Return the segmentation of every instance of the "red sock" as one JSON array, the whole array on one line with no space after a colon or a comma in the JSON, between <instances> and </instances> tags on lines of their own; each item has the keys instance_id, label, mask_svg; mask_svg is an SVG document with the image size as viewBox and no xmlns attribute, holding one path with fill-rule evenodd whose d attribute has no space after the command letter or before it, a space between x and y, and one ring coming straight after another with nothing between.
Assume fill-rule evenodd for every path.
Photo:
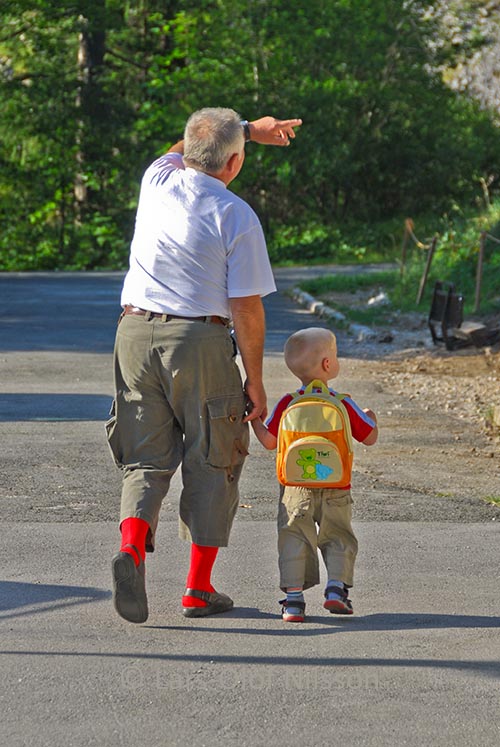
<instances>
[{"instance_id":1,"label":"red sock","mask_svg":"<svg viewBox=\"0 0 500 747\"><path fill-rule=\"evenodd\" d=\"M192 543L191 548L191 562L189 571L186 582L186 588L190 588L202 591L214 592L214 589L211 583L211 572L217 556L219 547L203 546ZM198 607L207 606L206 602L196 597L188 596L184 595L182 601L183 606L188 607Z\"/></svg>"},{"instance_id":2,"label":"red sock","mask_svg":"<svg viewBox=\"0 0 500 747\"><path fill-rule=\"evenodd\" d=\"M134 559L136 566L138 566L141 559L145 561L146 545L146 537L149 530L149 523L141 518L131 517L126 519L121 523L120 528L122 537L120 551L129 553ZM137 549L136 553L133 548L129 546L132 545Z\"/></svg>"}]
</instances>

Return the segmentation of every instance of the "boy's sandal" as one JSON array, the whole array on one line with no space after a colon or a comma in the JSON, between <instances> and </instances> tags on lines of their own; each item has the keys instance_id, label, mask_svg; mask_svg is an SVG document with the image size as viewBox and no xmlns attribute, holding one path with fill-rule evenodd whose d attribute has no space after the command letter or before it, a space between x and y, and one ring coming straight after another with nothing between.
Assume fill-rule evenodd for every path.
<instances>
[{"instance_id":1,"label":"boy's sandal","mask_svg":"<svg viewBox=\"0 0 500 747\"><path fill-rule=\"evenodd\" d=\"M326 587L324 594L325 600L323 607L333 614L340 614L349 615L353 614L352 602L348 597L348 593L345 588L341 588L335 585L330 585ZM339 598L333 599L328 599L328 594L335 594Z\"/></svg>"},{"instance_id":2,"label":"boy's sandal","mask_svg":"<svg viewBox=\"0 0 500 747\"><path fill-rule=\"evenodd\" d=\"M282 605L282 617L285 622L303 622L305 617L305 602L301 601L288 600L286 598L278 602Z\"/></svg>"},{"instance_id":3,"label":"boy's sandal","mask_svg":"<svg viewBox=\"0 0 500 747\"><path fill-rule=\"evenodd\" d=\"M188 587L183 595L198 598L206 602L206 606L194 607L183 607L182 612L185 617L203 617L228 611L232 609L234 605L233 600L228 596L221 593L196 590Z\"/></svg>"}]
</instances>

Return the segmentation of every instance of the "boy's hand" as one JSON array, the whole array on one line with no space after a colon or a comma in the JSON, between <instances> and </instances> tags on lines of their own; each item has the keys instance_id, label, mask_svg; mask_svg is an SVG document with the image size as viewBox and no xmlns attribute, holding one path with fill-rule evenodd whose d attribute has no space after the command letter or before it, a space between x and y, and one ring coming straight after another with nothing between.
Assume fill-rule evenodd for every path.
<instances>
[{"instance_id":1,"label":"boy's hand","mask_svg":"<svg viewBox=\"0 0 500 747\"><path fill-rule=\"evenodd\" d=\"M258 417L250 421L250 423L256 435L259 428L263 423L262 419Z\"/></svg>"},{"instance_id":2,"label":"boy's hand","mask_svg":"<svg viewBox=\"0 0 500 747\"><path fill-rule=\"evenodd\" d=\"M277 438L270 433L267 428L262 417L259 416L251 420L251 424L256 437L265 448L269 450L274 450L277 446Z\"/></svg>"}]
</instances>

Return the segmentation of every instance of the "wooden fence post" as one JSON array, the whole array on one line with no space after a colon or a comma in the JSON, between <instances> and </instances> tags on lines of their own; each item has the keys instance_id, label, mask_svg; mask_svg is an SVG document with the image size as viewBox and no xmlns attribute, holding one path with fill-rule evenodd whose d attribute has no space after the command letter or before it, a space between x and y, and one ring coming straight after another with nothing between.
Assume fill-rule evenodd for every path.
<instances>
[{"instance_id":1,"label":"wooden fence post","mask_svg":"<svg viewBox=\"0 0 500 747\"><path fill-rule=\"evenodd\" d=\"M484 256L484 251L486 240L486 231L482 231L480 238L480 242L476 276L475 300L474 311L476 314L480 308L480 301L482 281L483 266Z\"/></svg>"},{"instance_id":2,"label":"wooden fence post","mask_svg":"<svg viewBox=\"0 0 500 747\"><path fill-rule=\"evenodd\" d=\"M407 246L410 235L414 225L412 220L409 218L405 220L405 227L403 239L402 243L401 256L401 264L400 273L401 277L404 275L406 262Z\"/></svg>"},{"instance_id":3,"label":"wooden fence post","mask_svg":"<svg viewBox=\"0 0 500 747\"><path fill-rule=\"evenodd\" d=\"M421 301L426 283L430 269L435 249L437 242L437 235L433 237L429 250L426 263L424 271L421 279L419 288L416 300L416 304L419 305Z\"/></svg>"}]
</instances>

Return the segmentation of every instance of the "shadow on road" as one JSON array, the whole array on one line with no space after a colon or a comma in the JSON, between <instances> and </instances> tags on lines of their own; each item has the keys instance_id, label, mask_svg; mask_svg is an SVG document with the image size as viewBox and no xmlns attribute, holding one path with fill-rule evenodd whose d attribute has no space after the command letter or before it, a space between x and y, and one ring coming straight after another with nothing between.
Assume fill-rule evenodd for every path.
<instances>
[{"instance_id":1,"label":"shadow on road","mask_svg":"<svg viewBox=\"0 0 500 747\"><path fill-rule=\"evenodd\" d=\"M0 620L37 614L43 612L58 610L61 608L90 603L111 597L110 591L89 587L41 584L9 581L0 581Z\"/></svg>"},{"instance_id":2,"label":"shadow on road","mask_svg":"<svg viewBox=\"0 0 500 747\"><path fill-rule=\"evenodd\" d=\"M190 625L190 630L228 635L235 634L242 635L277 636L311 636L337 632L386 631L432 629L481 629L500 628L500 618L483 616L422 613L376 613L371 615L361 616L307 616L305 622L299 625L290 624L276 629L221 627L213 627L205 622ZM279 615L260 611L255 608L239 608L224 615L224 619L279 619ZM144 627L168 630L185 630L187 626L158 626L148 625Z\"/></svg>"},{"instance_id":3,"label":"shadow on road","mask_svg":"<svg viewBox=\"0 0 500 747\"><path fill-rule=\"evenodd\" d=\"M138 686L141 680L140 661L148 662L148 681L151 681L152 673L150 666L152 662L210 664L225 664L262 666L295 667L298 674L302 668L331 667L333 673L337 667L381 668L445 670L478 674L495 679L500 677L500 662L496 660L469 660L410 658L342 657L279 656L225 655L195 653L191 654L160 653L152 654L137 652L98 652L92 651L82 652L54 651L11 650L0 652L4 655L54 657L74 657L123 660L130 660L130 668L134 676L134 687ZM261 677L264 688L266 679L273 677L271 672L263 670ZM124 685L128 682L128 670L124 669Z\"/></svg>"},{"instance_id":4,"label":"shadow on road","mask_svg":"<svg viewBox=\"0 0 500 747\"><path fill-rule=\"evenodd\" d=\"M102 421L106 419L111 406L112 398L104 395L85 394L39 393L1 393L0 398L0 422L42 421L47 422L74 421Z\"/></svg>"}]
</instances>

